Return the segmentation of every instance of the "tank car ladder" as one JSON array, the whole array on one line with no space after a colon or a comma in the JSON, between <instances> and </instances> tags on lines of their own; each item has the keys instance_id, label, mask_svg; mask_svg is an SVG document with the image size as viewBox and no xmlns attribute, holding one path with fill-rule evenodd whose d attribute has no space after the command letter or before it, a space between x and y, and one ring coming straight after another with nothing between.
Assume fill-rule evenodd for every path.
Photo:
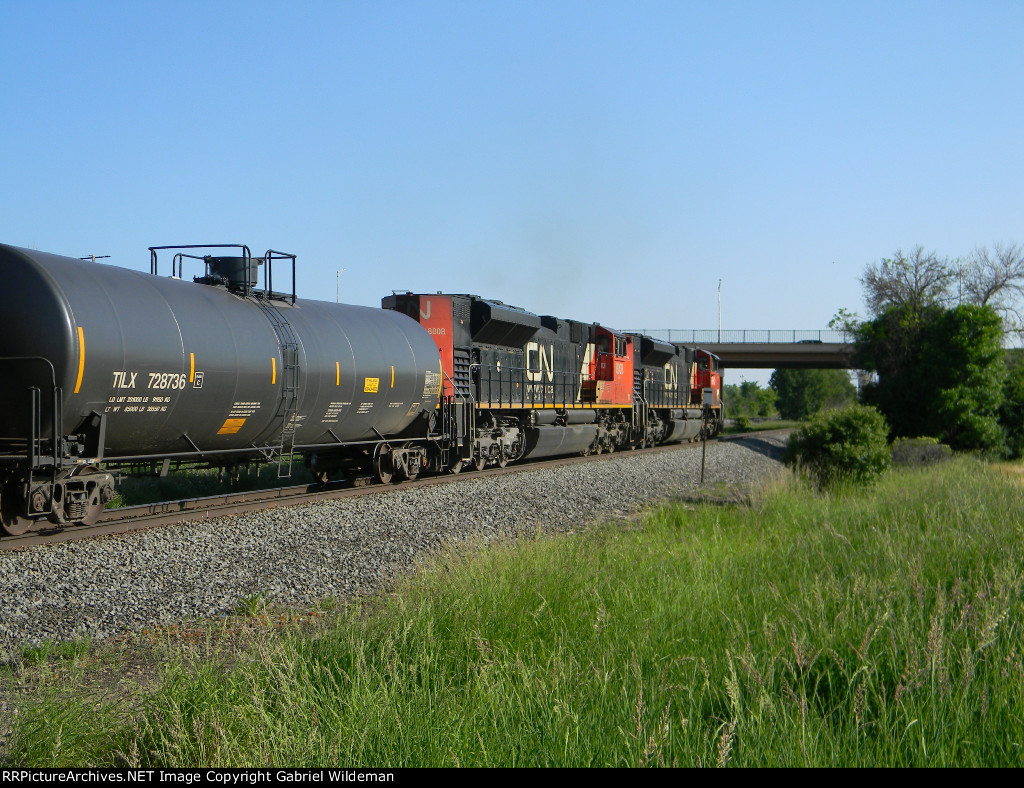
<instances>
[{"instance_id":1,"label":"tank car ladder","mask_svg":"<svg viewBox=\"0 0 1024 788\"><path fill-rule=\"evenodd\" d=\"M278 455L278 478L290 478L292 474L292 464L295 441L297 411L300 383L299 345L295 332L283 314L272 305L262 300L256 301L266 315L274 330L281 348L283 361L281 382L282 388L282 396L277 413L282 419L282 430L280 443L276 450Z\"/></svg>"}]
</instances>

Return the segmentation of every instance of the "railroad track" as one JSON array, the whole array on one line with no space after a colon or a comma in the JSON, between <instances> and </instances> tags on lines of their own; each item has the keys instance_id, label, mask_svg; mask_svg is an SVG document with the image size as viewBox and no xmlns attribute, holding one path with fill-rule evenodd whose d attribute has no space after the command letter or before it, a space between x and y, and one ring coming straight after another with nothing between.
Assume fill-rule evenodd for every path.
<instances>
[{"instance_id":1,"label":"railroad track","mask_svg":"<svg viewBox=\"0 0 1024 788\"><path fill-rule=\"evenodd\" d=\"M167 525L235 515L269 509L386 492L397 489L408 489L437 484L451 484L467 479L480 479L504 474L609 460L617 457L685 450L701 449L701 443L682 443L608 454L563 457L457 474L445 474L425 477L395 485L375 484L368 478L329 484L325 488L318 485L302 485L154 503L108 510L91 526L54 527L0 538L0 551L20 550L35 545L63 542L121 534ZM729 435L707 442L710 448L720 441L737 441L782 434L790 430L776 430Z\"/></svg>"}]
</instances>

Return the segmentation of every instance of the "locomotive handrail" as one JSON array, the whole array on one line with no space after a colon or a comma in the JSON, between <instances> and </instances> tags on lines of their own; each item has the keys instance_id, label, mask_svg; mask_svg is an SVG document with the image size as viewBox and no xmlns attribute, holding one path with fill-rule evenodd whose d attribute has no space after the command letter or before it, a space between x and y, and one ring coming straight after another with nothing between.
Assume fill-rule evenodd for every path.
<instances>
[{"instance_id":1,"label":"locomotive handrail","mask_svg":"<svg viewBox=\"0 0 1024 788\"><path fill-rule=\"evenodd\" d=\"M545 385L541 386L539 398L535 388L529 389L526 374L532 371L527 367L506 366L501 371L488 366L485 381L488 387L488 402L493 404L495 400L491 397L491 390L497 382L497 403L499 407L503 406L504 399L500 384L504 381L503 372L508 371L508 383L516 382L514 373L521 373L519 377L524 393L519 401L514 401L510 389L509 406L524 404L535 405L539 402L542 406L563 407L570 405L577 406L576 392L580 390L584 381L591 379L588 373L557 370L552 371L553 376L550 382L552 393L549 401ZM478 363L470 366L483 369L483 365ZM498 374L496 379L492 372ZM525 392L530 391L529 397Z\"/></svg>"}]
</instances>

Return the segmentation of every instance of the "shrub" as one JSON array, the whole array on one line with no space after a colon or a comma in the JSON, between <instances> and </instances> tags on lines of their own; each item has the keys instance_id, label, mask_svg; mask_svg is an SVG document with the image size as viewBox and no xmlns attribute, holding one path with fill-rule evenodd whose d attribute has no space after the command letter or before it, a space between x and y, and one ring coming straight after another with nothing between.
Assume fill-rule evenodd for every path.
<instances>
[{"instance_id":1,"label":"shrub","mask_svg":"<svg viewBox=\"0 0 1024 788\"><path fill-rule=\"evenodd\" d=\"M854 406L847 409L821 413L807 425L791 435L784 459L786 463L809 475L821 490L845 483L868 484L877 479L890 465L891 455L887 441L888 427L883 416L875 408L867 406Z\"/></svg>"},{"instance_id":2,"label":"shrub","mask_svg":"<svg viewBox=\"0 0 1024 788\"><path fill-rule=\"evenodd\" d=\"M901 466L919 466L933 464L951 459L953 454L952 449L935 438L930 437L901 438L894 442L892 449L892 460L894 465Z\"/></svg>"}]
</instances>

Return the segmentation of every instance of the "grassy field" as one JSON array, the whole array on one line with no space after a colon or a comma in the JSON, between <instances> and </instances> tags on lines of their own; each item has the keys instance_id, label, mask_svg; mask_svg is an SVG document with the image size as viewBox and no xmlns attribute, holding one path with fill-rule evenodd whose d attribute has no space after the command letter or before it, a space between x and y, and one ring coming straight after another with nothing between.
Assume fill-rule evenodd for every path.
<instances>
[{"instance_id":1,"label":"grassy field","mask_svg":"<svg viewBox=\"0 0 1024 788\"><path fill-rule=\"evenodd\" d=\"M723 434L735 434L762 431L799 428L804 422L788 420L774 419L760 419L758 420L751 420L745 425L736 424L734 421L723 429Z\"/></svg>"},{"instance_id":2,"label":"grassy field","mask_svg":"<svg viewBox=\"0 0 1024 788\"><path fill-rule=\"evenodd\" d=\"M1024 766L1024 619L1024 477L965 459L926 469L894 472L872 491L821 497L790 480L765 491L747 506L664 505L631 522L605 525L581 536L528 540L434 560L392 593L337 607L328 599L315 618L330 625L291 625L250 598L239 606L249 617L193 630L192 641L167 632L105 658L68 647L12 669L8 682L33 681L2 760L10 764L220 765L699 766L847 765ZM138 663L145 666L138 690L96 679L100 673L123 674Z\"/></svg>"}]
</instances>

